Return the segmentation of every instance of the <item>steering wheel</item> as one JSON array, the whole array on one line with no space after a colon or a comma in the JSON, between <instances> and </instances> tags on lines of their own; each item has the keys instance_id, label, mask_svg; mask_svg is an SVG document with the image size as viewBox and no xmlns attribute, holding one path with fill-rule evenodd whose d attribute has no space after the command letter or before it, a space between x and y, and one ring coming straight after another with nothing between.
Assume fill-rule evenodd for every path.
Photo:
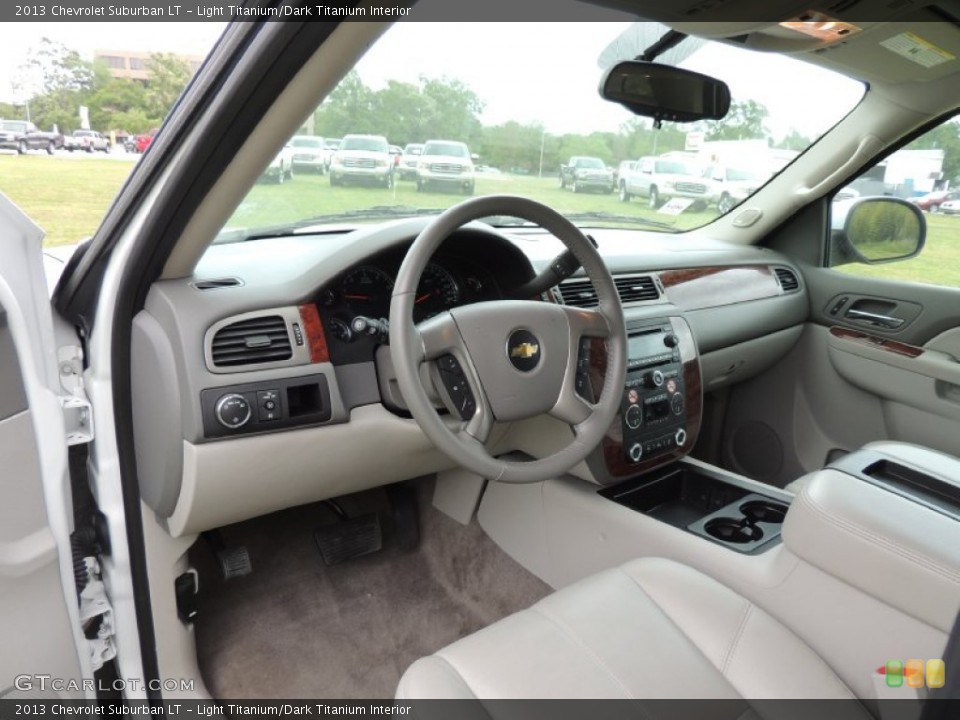
<instances>
[{"instance_id":1,"label":"steering wheel","mask_svg":"<svg viewBox=\"0 0 960 720\"><path fill-rule=\"evenodd\" d=\"M390 311L390 352L399 387L411 414L438 449L461 466L491 480L522 483L542 481L569 471L599 444L619 409L626 369L626 332L622 306L612 277L595 247L573 224L553 209L524 197L497 195L469 199L444 211L421 232L407 252L394 286ZM538 301L496 300L454 308L415 325L413 318L414 301L423 270L444 239L466 223L493 215L510 215L538 224L563 242L575 255L596 288L599 304L595 310ZM545 413L566 423L574 430L573 442L552 455L526 462L494 458L484 446L494 422L512 422ZM607 356L605 381L599 399L593 403L576 393L575 379L582 338L604 338ZM447 388L447 401L456 396L457 406L450 415L463 421L452 427L438 414L422 382L421 370L425 364L436 388Z\"/></svg>"}]
</instances>

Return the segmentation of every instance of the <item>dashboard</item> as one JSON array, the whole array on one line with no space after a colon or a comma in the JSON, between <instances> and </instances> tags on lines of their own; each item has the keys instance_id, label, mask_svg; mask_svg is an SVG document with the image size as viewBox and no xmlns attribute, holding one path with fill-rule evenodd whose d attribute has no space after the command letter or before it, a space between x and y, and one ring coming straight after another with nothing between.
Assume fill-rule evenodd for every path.
<instances>
[{"instance_id":1,"label":"dashboard","mask_svg":"<svg viewBox=\"0 0 960 720\"><path fill-rule=\"evenodd\" d=\"M430 220L415 218L339 232L299 235L212 247L192 277L155 282L133 324L134 423L141 495L174 536L187 535L288 507L452 468L403 409L393 375L385 324L395 277L409 246ZM655 332L656 342L640 343L629 359L640 365L624 390L622 413L585 471L593 483L606 484L687 452L696 440L703 394L771 367L796 343L809 310L806 290L787 259L769 251L702 240L693 243L633 230L592 230L619 289L630 333ZM450 235L431 259L417 293L413 319L418 322L456 306L508 298L550 264L565 248L552 235L536 228L498 229L474 222ZM489 439L493 453L547 454L572 440L571 430L558 421L530 420L498 425ZM577 274L563 282L547 299L584 308L596 302L589 280ZM601 349L584 351L584 377L595 385L602 376ZM634 429L638 404L644 414L643 430Z\"/></svg>"}]
</instances>

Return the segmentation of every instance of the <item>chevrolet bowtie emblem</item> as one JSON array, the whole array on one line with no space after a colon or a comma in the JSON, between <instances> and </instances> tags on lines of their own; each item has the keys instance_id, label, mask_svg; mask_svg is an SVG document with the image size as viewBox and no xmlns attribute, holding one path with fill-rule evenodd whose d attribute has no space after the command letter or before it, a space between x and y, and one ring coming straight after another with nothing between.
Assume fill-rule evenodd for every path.
<instances>
[{"instance_id":1,"label":"chevrolet bowtie emblem","mask_svg":"<svg viewBox=\"0 0 960 720\"><path fill-rule=\"evenodd\" d=\"M535 343L525 342L511 348L510 357L527 359L531 358L538 354L539 350L539 345Z\"/></svg>"}]
</instances>

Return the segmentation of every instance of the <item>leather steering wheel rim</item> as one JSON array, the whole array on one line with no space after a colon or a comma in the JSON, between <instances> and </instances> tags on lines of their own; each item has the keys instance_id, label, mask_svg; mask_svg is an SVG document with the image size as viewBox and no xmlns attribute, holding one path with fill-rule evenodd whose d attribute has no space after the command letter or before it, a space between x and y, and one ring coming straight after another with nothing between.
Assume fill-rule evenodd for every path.
<instances>
[{"instance_id":1,"label":"leather steering wheel rim","mask_svg":"<svg viewBox=\"0 0 960 720\"><path fill-rule=\"evenodd\" d=\"M459 465L487 479L518 483L539 482L568 472L598 446L619 410L626 370L626 331L622 307L613 278L597 250L579 229L558 212L538 202L518 196L496 195L468 199L444 211L419 234L405 256L393 288L390 312L390 352L399 388L411 414L434 445ZM416 325L412 315L421 274L439 246L450 234L471 221L495 215L507 215L533 222L551 233L573 252L597 290L598 307L591 310L539 301L491 301L453 309ZM532 393L526 400L572 426L574 436L570 444L549 456L524 462L494 458L484 445L494 421L505 422L521 419L512 393L493 387L500 382ZM477 403L472 418L453 426L437 412L422 383L421 366L448 353L458 358ZM607 352L606 372L600 397L593 403L574 393L574 380L580 342L583 337L603 337ZM542 361L524 377L510 358L510 340L504 337L504 327L529 327L540 342L528 345L536 352L543 346ZM540 385L553 387L548 380L562 375L555 402L534 390ZM565 327L567 344L562 338Z\"/></svg>"}]
</instances>

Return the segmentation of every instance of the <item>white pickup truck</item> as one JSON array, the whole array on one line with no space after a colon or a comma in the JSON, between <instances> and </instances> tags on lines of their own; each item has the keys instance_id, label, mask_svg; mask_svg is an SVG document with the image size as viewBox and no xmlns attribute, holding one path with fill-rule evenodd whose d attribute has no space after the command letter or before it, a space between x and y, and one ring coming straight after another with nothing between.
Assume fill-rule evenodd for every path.
<instances>
[{"instance_id":1,"label":"white pickup truck","mask_svg":"<svg viewBox=\"0 0 960 720\"><path fill-rule=\"evenodd\" d=\"M111 149L111 144L109 139L96 131L90 130L78 129L64 139L64 148L70 151L85 151L91 153L95 151L101 151L107 154Z\"/></svg>"}]
</instances>

